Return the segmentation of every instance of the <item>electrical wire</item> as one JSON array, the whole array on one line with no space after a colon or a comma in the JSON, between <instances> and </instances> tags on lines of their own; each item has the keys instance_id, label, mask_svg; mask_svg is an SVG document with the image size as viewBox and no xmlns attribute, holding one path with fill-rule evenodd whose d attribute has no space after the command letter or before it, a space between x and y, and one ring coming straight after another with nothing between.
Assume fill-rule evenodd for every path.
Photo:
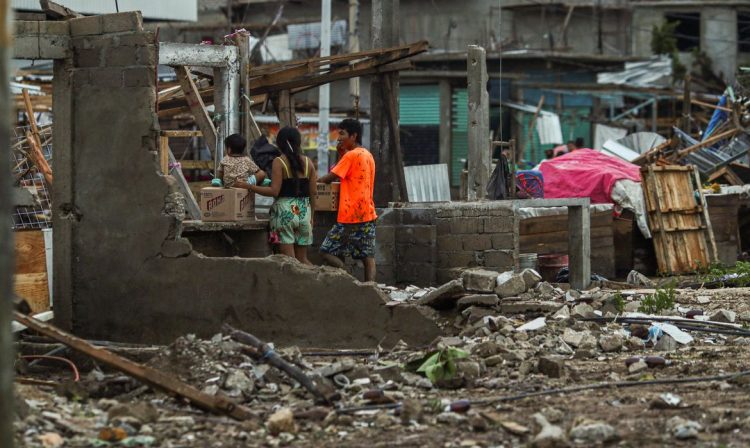
<instances>
[{"instance_id":1,"label":"electrical wire","mask_svg":"<svg viewBox=\"0 0 750 448\"><path fill-rule=\"evenodd\" d=\"M70 367L74 375L74 382L78 382L80 380L80 376L79 371L77 367L73 362L66 358L56 356L38 355L24 355L19 358L26 359L42 359L58 361L65 363Z\"/></svg>"}]
</instances>

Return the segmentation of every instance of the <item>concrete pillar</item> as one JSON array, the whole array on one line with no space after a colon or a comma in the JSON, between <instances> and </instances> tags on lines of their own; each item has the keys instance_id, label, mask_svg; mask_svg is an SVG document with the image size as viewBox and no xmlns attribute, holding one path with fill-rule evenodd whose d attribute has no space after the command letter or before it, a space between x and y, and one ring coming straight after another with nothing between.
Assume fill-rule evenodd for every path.
<instances>
[{"instance_id":1,"label":"concrete pillar","mask_svg":"<svg viewBox=\"0 0 750 448\"><path fill-rule=\"evenodd\" d=\"M439 142L439 163L443 163L448 164L450 169L451 155L452 133L452 88L448 80L441 80L439 84L440 96L440 109Z\"/></svg>"},{"instance_id":2,"label":"concrete pillar","mask_svg":"<svg viewBox=\"0 0 750 448\"><path fill-rule=\"evenodd\" d=\"M74 78L75 71L71 59L53 61L53 106L56 118L53 133L54 148L53 159L55 182L52 192L53 252L53 292L55 313L54 322L57 326L68 331L72 331L72 298L74 294L73 283L74 268L72 247L80 214L75 203L74 194L75 165L73 159L73 130L75 126L73 115L74 106L73 102Z\"/></svg>"},{"instance_id":3,"label":"concrete pillar","mask_svg":"<svg viewBox=\"0 0 750 448\"><path fill-rule=\"evenodd\" d=\"M487 91L488 76L486 65L486 52L482 47L471 45L468 51L467 69L468 79L468 98L469 118L468 141L469 145L468 154L468 200L472 201L486 198L486 187L489 179L491 163L489 121L489 95Z\"/></svg>"},{"instance_id":4,"label":"concrete pillar","mask_svg":"<svg viewBox=\"0 0 750 448\"><path fill-rule=\"evenodd\" d=\"M572 288L580 290L586 289L590 283L591 270L590 259L591 252L590 243L590 206L587 204L583 206L568 206L569 239L568 243L569 257L569 282Z\"/></svg>"},{"instance_id":5,"label":"concrete pillar","mask_svg":"<svg viewBox=\"0 0 750 448\"><path fill-rule=\"evenodd\" d=\"M376 178L374 196L376 206L383 207L388 203L401 197L396 176L392 141L388 110L388 99L385 95L384 83L389 82L392 91L396 94L399 90L399 77L397 72L373 77L371 85L371 103L370 107L371 121L371 149L376 165ZM399 45L399 0L372 0L372 49L393 47Z\"/></svg>"},{"instance_id":6,"label":"concrete pillar","mask_svg":"<svg viewBox=\"0 0 750 448\"><path fill-rule=\"evenodd\" d=\"M731 85L736 77L738 52L737 35L737 9L726 7L703 7L701 11L701 50L711 58L713 65L713 71L727 83Z\"/></svg>"},{"instance_id":7,"label":"concrete pillar","mask_svg":"<svg viewBox=\"0 0 750 448\"><path fill-rule=\"evenodd\" d=\"M12 288L12 277L14 270L14 245L10 226L12 205L11 200L11 180L8 175L0 177L0 221L4 222L0 230L0 446L14 447L13 423L15 419L14 409L13 376L14 355L13 340L10 329L12 320L11 314L12 306L11 296ZM0 6L0 72L3 80L9 79L9 60L11 39L9 33L10 5L3 1ZM4 81L0 87L0 146L8 149L10 141L10 95L8 83ZM8 153L4 150L0 162L0 173L9 173L11 168Z\"/></svg>"}]
</instances>

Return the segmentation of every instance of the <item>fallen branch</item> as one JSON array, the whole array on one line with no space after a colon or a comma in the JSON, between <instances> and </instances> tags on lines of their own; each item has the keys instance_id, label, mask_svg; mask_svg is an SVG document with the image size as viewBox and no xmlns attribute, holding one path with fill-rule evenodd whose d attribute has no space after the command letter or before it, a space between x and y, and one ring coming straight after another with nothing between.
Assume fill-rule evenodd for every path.
<instances>
[{"instance_id":1,"label":"fallen branch","mask_svg":"<svg viewBox=\"0 0 750 448\"><path fill-rule=\"evenodd\" d=\"M337 393L327 394L322 391L307 375L298 368L283 359L268 345L253 335L234 328L226 323L222 329L225 333L229 334L231 338L243 344L251 346L254 350L252 353L259 359L286 373L313 394L318 400L329 405L339 398Z\"/></svg>"},{"instance_id":2,"label":"fallen branch","mask_svg":"<svg viewBox=\"0 0 750 448\"><path fill-rule=\"evenodd\" d=\"M182 397L197 407L215 413L225 414L238 420L245 420L253 417L249 409L219 396L213 396L206 394L174 377L147 366L142 365L125 358L116 355L102 348L98 348L84 340L62 331L51 325L15 312L13 319L26 327L64 344L128 375L148 385Z\"/></svg>"}]
</instances>

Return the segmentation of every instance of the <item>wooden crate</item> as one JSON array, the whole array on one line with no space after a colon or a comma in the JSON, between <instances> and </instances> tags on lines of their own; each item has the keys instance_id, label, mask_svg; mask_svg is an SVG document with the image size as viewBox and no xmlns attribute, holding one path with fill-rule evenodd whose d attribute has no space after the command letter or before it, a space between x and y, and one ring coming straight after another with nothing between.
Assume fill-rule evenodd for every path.
<instances>
[{"instance_id":1,"label":"wooden crate","mask_svg":"<svg viewBox=\"0 0 750 448\"><path fill-rule=\"evenodd\" d=\"M717 252L710 220L708 218L705 198L702 193L699 175L693 166L649 166L642 168L643 187L650 228L656 253L659 272L665 274L681 274L694 272L699 267L704 267L717 260Z\"/></svg>"},{"instance_id":2,"label":"wooden crate","mask_svg":"<svg viewBox=\"0 0 750 448\"><path fill-rule=\"evenodd\" d=\"M50 305L44 236L42 230L34 230L30 231L20 231L14 232L15 242L15 257L16 263L14 279L14 290L16 295L25 299L29 304L34 314L49 310Z\"/></svg>"}]
</instances>

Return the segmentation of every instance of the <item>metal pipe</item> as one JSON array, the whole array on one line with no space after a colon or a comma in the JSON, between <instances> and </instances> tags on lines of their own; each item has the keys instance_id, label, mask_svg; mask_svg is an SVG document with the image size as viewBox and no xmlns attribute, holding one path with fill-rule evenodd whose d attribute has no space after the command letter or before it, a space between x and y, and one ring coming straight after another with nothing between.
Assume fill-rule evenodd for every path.
<instances>
[{"instance_id":1,"label":"metal pipe","mask_svg":"<svg viewBox=\"0 0 750 448\"><path fill-rule=\"evenodd\" d=\"M319 87L319 115L318 138L318 175L322 175L328 172L329 121L330 103L330 84L326 83ZM320 56L323 58L330 56L331 36L331 0L322 0L321 12L320 51ZM328 66L323 67L324 71Z\"/></svg>"}]
</instances>

